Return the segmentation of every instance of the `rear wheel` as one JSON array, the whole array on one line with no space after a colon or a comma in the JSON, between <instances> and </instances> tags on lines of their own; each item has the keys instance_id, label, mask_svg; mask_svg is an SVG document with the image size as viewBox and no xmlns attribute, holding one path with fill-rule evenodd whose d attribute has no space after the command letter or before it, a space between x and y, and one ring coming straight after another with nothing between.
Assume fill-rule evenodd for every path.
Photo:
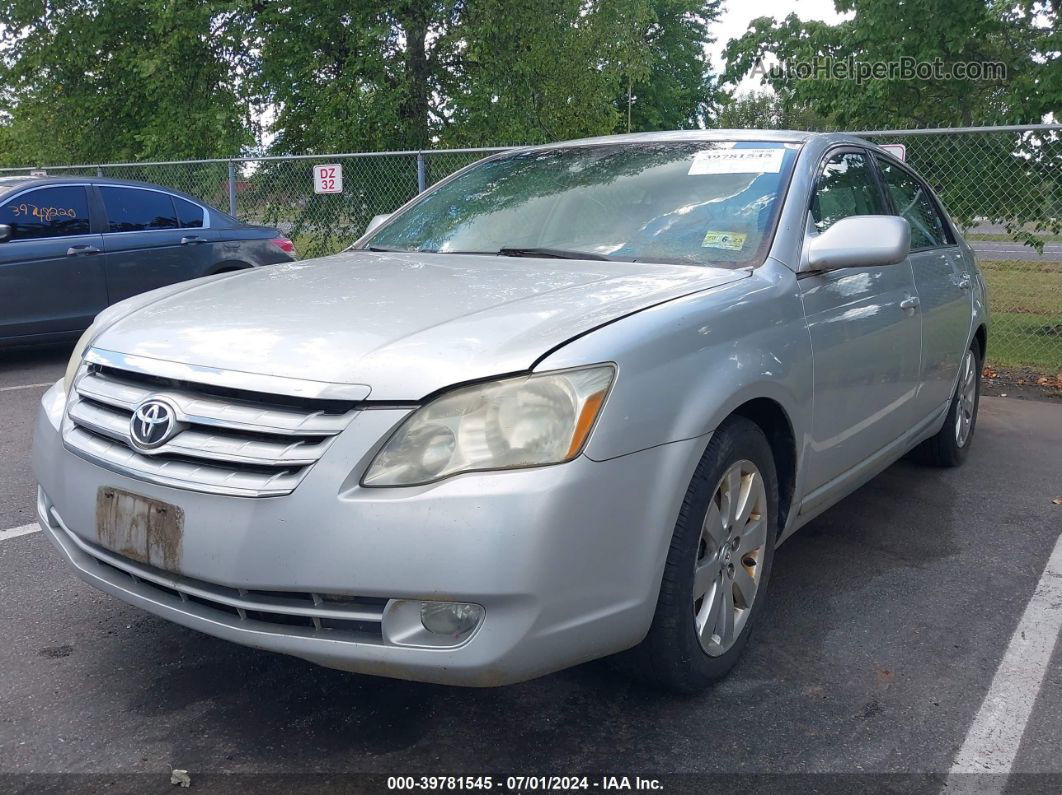
<instances>
[{"instance_id":1,"label":"rear wheel","mask_svg":"<svg viewBox=\"0 0 1062 795\"><path fill-rule=\"evenodd\" d=\"M921 457L927 464L943 467L956 467L964 462L973 439L979 402L981 367L981 354L978 342L974 340L965 354L961 363L957 386L943 426L936 435L923 443L920 448Z\"/></svg>"},{"instance_id":2,"label":"rear wheel","mask_svg":"<svg viewBox=\"0 0 1062 795\"><path fill-rule=\"evenodd\" d=\"M778 488L772 452L764 433L756 424L742 417L731 417L713 435L688 488L670 546L654 621L644 642L630 653L639 677L667 689L688 693L697 692L727 673L738 660L764 602L777 534Z\"/></svg>"}]
</instances>

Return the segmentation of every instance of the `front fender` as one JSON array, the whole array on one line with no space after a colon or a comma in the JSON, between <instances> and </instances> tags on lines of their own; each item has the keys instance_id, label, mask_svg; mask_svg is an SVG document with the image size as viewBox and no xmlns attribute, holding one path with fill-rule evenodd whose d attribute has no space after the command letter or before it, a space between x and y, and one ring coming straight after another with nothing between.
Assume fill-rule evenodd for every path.
<instances>
[{"instance_id":1,"label":"front fender","mask_svg":"<svg viewBox=\"0 0 1062 795\"><path fill-rule=\"evenodd\" d=\"M586 449L588 458L605 460L663 444L706 435L743 403L756 398L768 398L778 403L789 417L797 444L798 460L810 427L813 373L811 348L795 274L779 263L769 260L748 278L654 307L597 330L566 345L541 361L535 370L559 369L600 361L614 361L618 368L616 382Z\"/></svg>"}]
</instances>

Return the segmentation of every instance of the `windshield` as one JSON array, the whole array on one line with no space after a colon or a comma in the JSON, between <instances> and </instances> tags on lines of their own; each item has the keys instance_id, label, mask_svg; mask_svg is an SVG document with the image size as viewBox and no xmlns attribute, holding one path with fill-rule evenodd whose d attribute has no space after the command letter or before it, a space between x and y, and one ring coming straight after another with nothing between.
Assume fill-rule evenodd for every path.
<instances>
[{"instance_id":1,"label":"windshield","mask_svg":"<svg viewBox=\"0 0 1062 795\"><path fill-rule=\"evenodd\" d=\"M749 141L694 141L631 143L561 147L515 153L484 161L430 192L371 236L362 247L382 250L578 257L581 253L599 259L737 267L760 264L765 256L799 145L790 143Z\"/></svg>"}]
</instances>

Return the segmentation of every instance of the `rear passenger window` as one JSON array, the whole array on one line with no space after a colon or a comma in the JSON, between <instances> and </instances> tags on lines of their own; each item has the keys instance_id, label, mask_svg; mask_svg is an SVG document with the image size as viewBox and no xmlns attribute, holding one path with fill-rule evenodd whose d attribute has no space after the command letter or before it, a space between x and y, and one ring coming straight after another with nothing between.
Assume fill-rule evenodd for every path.
<instances>
[{"instance_id":1,"label":"rear passenger window","mask_svg":"<svg viewBox=\"0 0 1062 795\"><path fill-rule=\"evenodd\" d=\"M948 243L948 236L945 230L945 225L926 187L912 175L889 162L877 157L877 162L896 212L908 221L911 231L911 249L922 249L942 246Z\"/></svg>"},{"instance_id":2,"label":"rear passenger window","mask_svg":"<svg viewBox=\"0 0 1062 795\"><path fill-rule=\"evenodd\" d=\"M172 200L169 194L153 191L125 188L101 186L100 189L108 216L110 232L123 232L178 228L178 223Z\"/></svg>"},{"instance_id":3,"label":"rear passenger window","mask_svg":"<svg viewBox=\"0 0 1062 795\"><path fill-rule=\"evenodd\" d=\"M0 224L8 224L12 230L11 240L59 237L88 234L90 230L88 204L86 190L81 186L43 188L26 193L0 206Z\"/></svg>"},{"instance_id":4,"label":"rear passenger window","mask_svg":"<svg viewBox=\"0 0 1062 795\"><path fill-rule=\"evenodd\" d=\"M867 156L861 153L845 152L833 156L827 160L817 181L812 204L812 215L817 229L820 233L844 217L884 214L885 210L880 193L872 174Z\"/></svg>"},{"instance_id":5,"label":"rear passenger window","mask_svg":"<svg viewBox=\"0 0 1062 795\"><path fill-rule=\"evenodd\" d=\"M181 228L201 228L204 224L204 213L203 208L193 203L174 195L173 200L177 210L178 218Z\"/></svg>"}]
</instances>

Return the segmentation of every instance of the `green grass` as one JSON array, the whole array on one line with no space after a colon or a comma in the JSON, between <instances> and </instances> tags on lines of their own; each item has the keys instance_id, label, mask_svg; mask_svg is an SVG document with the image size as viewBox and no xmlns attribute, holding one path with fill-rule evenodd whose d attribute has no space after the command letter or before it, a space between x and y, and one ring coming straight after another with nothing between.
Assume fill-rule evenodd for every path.
<instances>
[{"instance_id":1,"label":"green grass","mask_svg":"<svg viewBox=\"0 0 1062 795\"><path fill-rule=\"evenodd\" d=\"M1002 261L980 262L987 284L991 320L987 364L999 367L1026 367L1049 374L1062 372L1062 262Z\"/></svg>"}]
</instances>

